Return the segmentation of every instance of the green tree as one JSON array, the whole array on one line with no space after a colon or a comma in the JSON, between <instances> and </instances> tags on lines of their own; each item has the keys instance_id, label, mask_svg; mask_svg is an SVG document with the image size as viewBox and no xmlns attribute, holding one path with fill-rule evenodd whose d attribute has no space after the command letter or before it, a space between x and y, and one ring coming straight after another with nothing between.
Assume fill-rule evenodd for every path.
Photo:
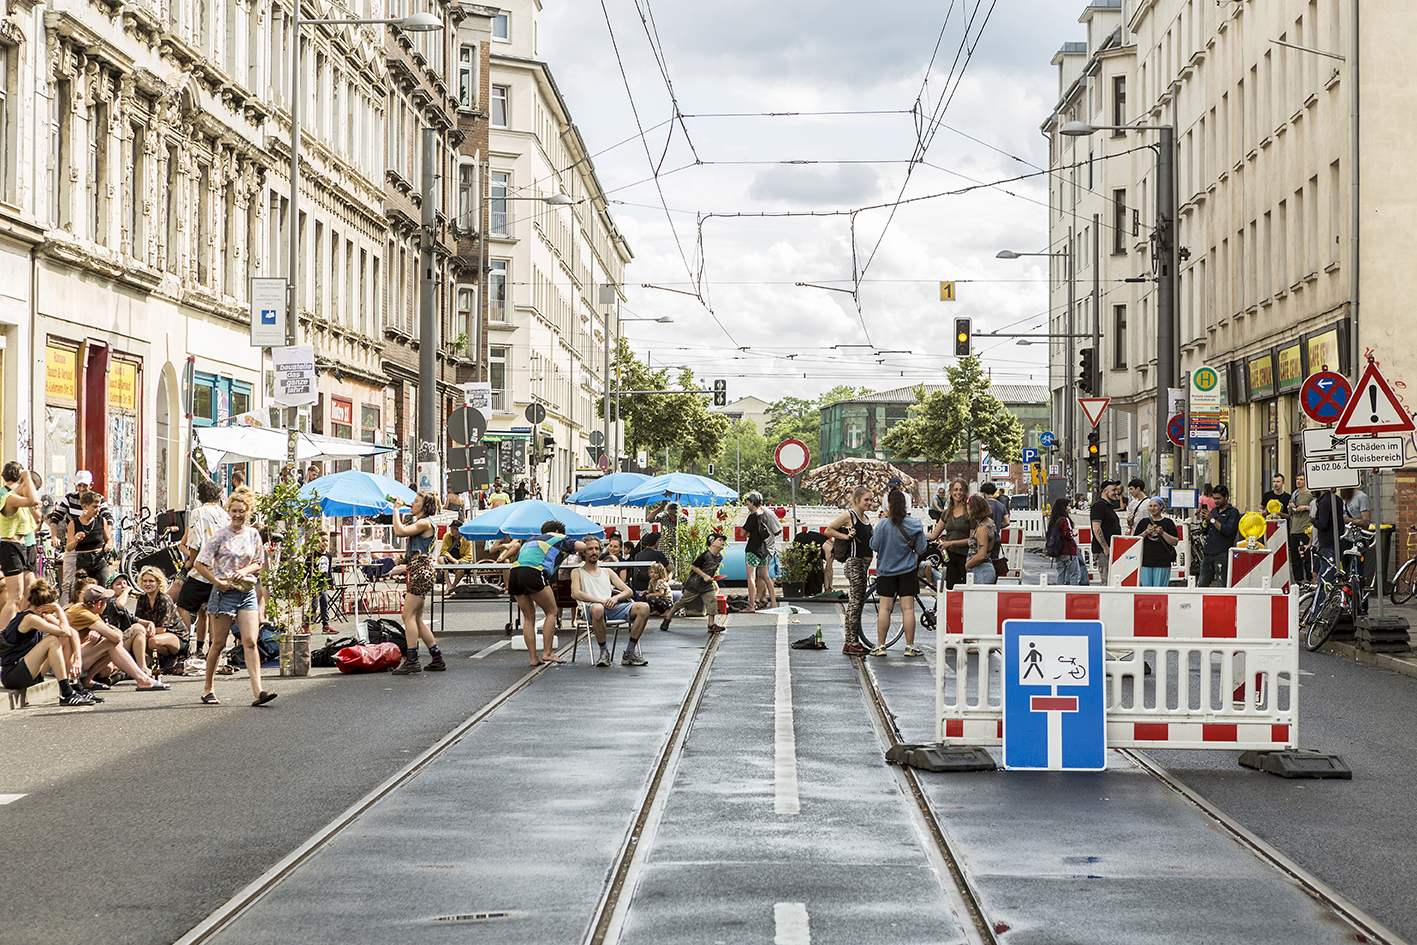
<instances>
[{"instance_id":1,"label":"green tree","mask_svg":"<svg viewBox=\"0 0 1417 945\"><path fill-rule=\"evenodd\" d=\"M973 444L979 443L996 460L1015 463L1021 459L1023 428L1019 421L992 392L991 383L977 356L971 356L946 369L947 387L927 394L923 385L916 389L916 403L909 408L910 416L893 427L882 442L885 447L900 457L923 457L932 462L943 464L953 460L963 448L968 450L973 461Z\"/></svg>"},{"instance_id":2,"label":"green tree","mask_svg":"<svg viewBox=\"0 0 1417 945\"><path fill-rule=\"evenodd\" d=\"M850 385L839 385L821 394L817 401L817 406L826 406L834 402L842 400L849 400L868 395L875 392L873 390L864 386L857 388Z\"/></svg>"},{"instance_id":3,"label":"green tree","mask_svg":"<svg viewBox=\"0 0 1417 945\"><path fill-rule=\"evenodd\" d=\"M635 356L626 339L620 338L616 353L620 389L652 392L620 395L617 402L613 398L609 406L612 419L624 419L626 450L632 453L644 449L652 458L662 456L667 449L676 453L680 467L687 467L696 461L717 455L729 427L728 419L707 410L703 396L688 392L699 388L690 370L681 371L672 388L669 369L652 370ZM604 403L598 405L597 416L605 417Z\"/></svg>"}]
</instances>

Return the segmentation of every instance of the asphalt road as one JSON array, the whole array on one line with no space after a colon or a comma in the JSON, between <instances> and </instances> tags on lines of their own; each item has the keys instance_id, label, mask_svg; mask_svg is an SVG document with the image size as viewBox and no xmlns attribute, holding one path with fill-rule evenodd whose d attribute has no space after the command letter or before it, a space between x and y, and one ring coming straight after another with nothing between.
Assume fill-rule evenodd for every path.
<instances>
[{"instance_id":1,"label":"asphalt road","mask_svg":"<svg viewBox=\"0 0 1417 945\"><path fill-rule=\"evenodd\" d=\"M200 704L201 678L172 678L172 692L142 694L121 683L100 708L33 708L0 715L0 793L25 795L0 807L0 869L5 890L0 942L42 945L88 942L141 945L173 941L330 820L410 761L526 672L527 655L504 647L480 660L468 657L489 644L504 640L505 605L453 603L448 610L452 628L489 627L487 632L450 632L440 638L450 670L444 674L343 676L330 669L305 678L265 680L281 696L268 707L252 708L244 671L216 681L221 707Z\"/></svg>"}]
</instances>

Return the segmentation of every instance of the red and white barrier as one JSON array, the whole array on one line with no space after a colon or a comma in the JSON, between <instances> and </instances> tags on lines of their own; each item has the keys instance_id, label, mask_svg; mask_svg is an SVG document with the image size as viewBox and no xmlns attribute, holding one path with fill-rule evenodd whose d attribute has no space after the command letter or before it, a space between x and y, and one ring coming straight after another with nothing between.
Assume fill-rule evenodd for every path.
<instances>
[{"instance_id":1,"label":"red and white barrier","mask_svg":"<svg viewBox=\"0 0 1417 945\"><path fill-rule=\"evenodd\" d=\"M1253 550L1239 546L1230 549L1230 558L1227 573L1228 587L1258 588L1267 587L1288 591L1291 583L1287 525L1283 522L1266 522L1265 546Z\"/></svg>"},{"instance_id":2,"label":"red and white barrier","mask_svg":"<svg viewBox=\"0 0 1417 945\"><path fill-rule=\"evenodd\" d=\"M942 631L937 642L937 741L948 744L993 745L1002 744L1002 624L1009 619L1095 619L1103 622L1106 651L1108 745L1114 747L1228 748L1273 750L1297 745L1297 598L1277 590L1167 588L1082 588L1041 586L1036 588L958 587L944 593Z\"/></svg>"},{"instance_id":3,"label":"red and white barrier","mask_svg":"<svg viewBox=\"0 0 1417 945\"><path fill-rule=\"evenodd\" d=\"M1143 538L1139 536L1118 536L1112 539L1108 578L1110 587L1136 587L1140 585L1139 576L1141 565L1142 546Z\"/></svg>"}]
</instances>

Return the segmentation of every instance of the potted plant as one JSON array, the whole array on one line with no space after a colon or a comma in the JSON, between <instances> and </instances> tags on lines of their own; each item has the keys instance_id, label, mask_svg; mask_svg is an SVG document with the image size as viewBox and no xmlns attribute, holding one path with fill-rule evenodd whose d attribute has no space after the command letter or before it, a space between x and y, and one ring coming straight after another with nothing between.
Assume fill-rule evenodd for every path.
<instances>
[{"instance_id":1,"label":"potted plant","mask_svg":"<svg viewBox=\"0 0 1417 945\"><path fill-rule=\"evenodd\" d=\"M261 577L269 592L264 618L280 627L280 676L303 676L309 673L310 609L322 591L328 590L329 578L318 564L321 507L318 499L300 496L301 483L277 481L258 500L258 514L272 536L272 551Z\"/></svg>"},{"instance_id":2,"label":"potted plant","mask_svg":"<svg viewBox=\"0 0 1417 945\"><path fill-rule=\"evenodd\" d=\"M790 598L803 596L806 585L814 580L819 585L821 581L823 558L820 546L811 543L791 542L779 554L784 595Z\"/></svg>"}]
</instances>

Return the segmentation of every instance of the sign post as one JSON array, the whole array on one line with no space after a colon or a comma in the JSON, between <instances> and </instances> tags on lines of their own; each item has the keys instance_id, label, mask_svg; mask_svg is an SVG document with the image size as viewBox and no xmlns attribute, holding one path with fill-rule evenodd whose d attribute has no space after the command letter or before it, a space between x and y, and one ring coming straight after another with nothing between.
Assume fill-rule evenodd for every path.
<instances>
[{"instance_id":1,"label":"sign post","mask_svg":"<svg viewBox=\"0 0 1417 945\"><path fill-rule=\"evenodd\" d=\"M1004 764L1006 769L1101 770L1106 768L1106 732L1103 660L1103 624L1094 620L1012 620L1004 620L1003 705Z\"/></svg>"},{"instance_id":2,"label":"sign post","mask_svg":"<svg viewBox=\"0 0 1417 945\"><path fill-rule=\"evenodd\" d=\"M789 437L778 444L774 453L774 462L779 470L790 477L793 521L792 530L795 536L797 529L796 490L799 475L810 465L811 458L809 450L805 443L795 438Z\"/></svg>"}]
</instances>

